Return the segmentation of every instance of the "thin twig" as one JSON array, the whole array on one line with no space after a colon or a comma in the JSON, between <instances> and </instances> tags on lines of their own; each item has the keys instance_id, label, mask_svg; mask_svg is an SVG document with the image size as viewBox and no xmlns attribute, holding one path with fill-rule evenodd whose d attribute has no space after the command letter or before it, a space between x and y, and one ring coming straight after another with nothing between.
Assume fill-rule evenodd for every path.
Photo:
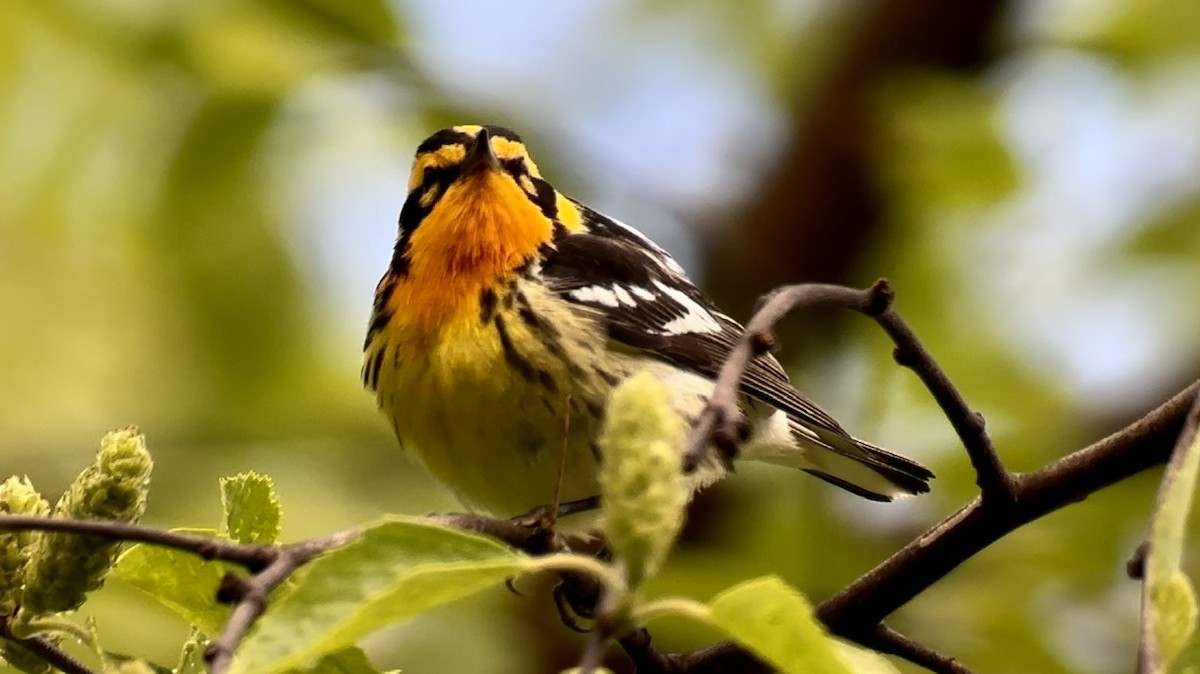
<instances>
[{"instance_id":1,"label":"thin twig","mask_svg":"<svg viewBox=\"0 0 1200 674\"><path fill-rule=\"evenodd\" d=\"M894 357L897 363L911 370L920 378L955 430L966 451L976 473L976 479L983 500L1000 500L1008 503L1015 499L1015 476L1006 469L987 432L984 419L981 414L970 409L964 398L911 328L894 309L894 292L886 279L879 279L869 290L870 297L863 312L875 319L895 344Z\"/></svg>"},{"instance_id":2,"label":"thin twig","mask_svg":"<svg viewBox=\"0 0 1200 674\"><path fill-rule=\"evenodd\" d=\"M264 569L239 585L236 604L219 637L208 644L203 654L209 665L209 674L222 674L228 670L237 648L253 625L266 609L270 592L284 582L298 569L322 553L350 542L358 533L347 530L333 535L280 548L275 560Z\"/></svg>"},{"instance_id":3,"label":"thin twig","mask_svg":"<svg viewBox=\"0 0 1200 674\"><path fill-rule=\"evenodd\" d=\"M897 656L937 674L972 674L972 671L959 663L954 658L935 651L921 644L885 625L881 624L865 638L858 640L860 644L867 646L875 650Z\"/></svg>"},{"instance_id":4,"label":"thin twig","mask_svg":"<svg viewBox=\"0 0 1200 674\"><path fill-rule=\"evenodd\" d=\"M0 636L21 646L64 674L97 674L92 670L62 649L54 642L44 637L18 637L12 633L7 617L0 617Z\"/></svg>"},{"instance_id":5,"label":"thin twig","mask_svg":"<svg viewBox=\"0 0 1200 674\"><path fill-rule=\"evenodd\" d=\"M190 552L205 560L219 560L238 564L253 572L266 567L274 560L279 548L269 546L247 545L191 534L173 532L108 520L89 520L54 518L25 515L0 515L0 531L20 531L39 530L81 534L123 542L138 542Z\"/></svg>"},{"instance_id":6,"label":"thin twig","mask_svg":"<svg viewBox=\"0 0 1200 674\"><path fill-rule=\"evenodd\" d=\"M740 434L739 429L743 422L743 417L738 401L740 381L753 358L768 352L773 341L771 334L775 325L791 312L800 307L827 305L844 306L862 311L867 297L866 292L842 286L819 284L802 284L783 288L767 296L764 303L751 319L738 342L726 357L706 406L691 429L684 451L684 471L691 472L696 469L709 446L714 444L724 452Z\"/></svg>"},{"instance_id":7,"label":"thin twig","mask_svg":"<svg viewBox=\"0 0 1200 674\"><path fill-rule=\"evenodd\" d=\"M742 336L727 357L720 371L708 403L693 427L685 446L684 465L687 471L695 470L708 446L713 445L727 453L731 453L743 416L738 402L740 381L753 358L766 352L774 342L773 330L782 319L797 309L819 306L834 306L862 313L876 320L894 342L896 362L913 370L927 387L961 439L977 475L977 482L985 499L1009 502L1014 498L1014 476L1006 470L987 434L982 416L973 411L910 327L893 309L894 292L886 279L880 279L868 289L858 289L826 284L799 284L780 288L765 297L761 307L750 320Z\"/></svg>"}]
</instances>

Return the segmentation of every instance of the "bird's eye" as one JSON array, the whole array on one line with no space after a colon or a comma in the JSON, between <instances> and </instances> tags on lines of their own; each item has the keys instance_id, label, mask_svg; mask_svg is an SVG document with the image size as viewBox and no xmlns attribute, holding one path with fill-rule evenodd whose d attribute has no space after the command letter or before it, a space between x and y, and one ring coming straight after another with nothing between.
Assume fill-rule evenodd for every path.
<instances>
[{"instance_id":1,"label":"bird's eye","mask_svg":"<svg viewBox=\"0 0 1200 674\"><path fill-rule=\"evenodd\" d=\"M432 186L446 182L451 176L453 168L444 166L426 166L422 173L421 185Z\"/></svg>"}]
</instances>

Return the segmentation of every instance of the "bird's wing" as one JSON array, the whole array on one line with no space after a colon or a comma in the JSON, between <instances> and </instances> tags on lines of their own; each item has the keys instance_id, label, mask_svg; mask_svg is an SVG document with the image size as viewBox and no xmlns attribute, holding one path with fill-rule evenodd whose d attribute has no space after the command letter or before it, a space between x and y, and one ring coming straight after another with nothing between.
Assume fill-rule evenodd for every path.
<instances>
[{"instance_id":1,"label":"bird's wing","mask_svg":"<svg viewBox=\"0 0 1200 674\"><path fill-rule=\"evenodd\" d=\"M724 314L688 279L683 269L661 248L629 226L577 203L586 230L571 233L561 228L540 272L553 293L600 316L611 340L715 380L721 366L743 332L742 326ZM739 387L743 394L785 411L794 420L824 435L850 437L834 419L794 389L779 362L770 355L752 360Z\"/></svg>"}]
</instances>

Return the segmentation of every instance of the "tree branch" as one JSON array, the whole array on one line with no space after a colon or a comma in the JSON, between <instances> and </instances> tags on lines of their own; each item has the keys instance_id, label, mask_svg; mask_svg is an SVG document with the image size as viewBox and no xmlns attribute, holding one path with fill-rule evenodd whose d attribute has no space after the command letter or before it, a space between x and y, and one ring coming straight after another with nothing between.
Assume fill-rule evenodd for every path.
<instances>
[{"instance_id":1,"label":"tree branch","mask_svg":"<svg viewBox=\"0 0 1200 674\"><path fill-rule=\"evenodd\" d=\"M958 663L955 659L937 652L909 638L887 626L881 624L871 633L858 642L878 651L895 655L937 674L972 674L971 670Z\"/></svg>"},{"instance_id":2,"label":"tree branch","mask_svg":"<svg viewBox=\"0 0 1200 674\"><path fill-rule=\"evenodd\" d=\"M737 399L741 377L753 358L768 350L773 343L772 330L787 315L798 308L822 305L845 308L872 316L894 341L896 362L913 370L930 391L959 436L975 470L982 495L815 608L816 615L835 633L871 647L890 646L895 654L925 666L948 667L952 661L884 628L880 621L968 559L1013 530L1118 481L1165 461L1183 424L1183 417L1200 387L1195 383L1138 421L1107 438L1026 475L1016 476L1005 468L987 434L981 415L974 413L915 333L893 309L894 294L885 279L864 290L821 284L802 284L784 287L767 296L723 365L708 404L692 430L685 448L685 468L694 469L710 445L727 452L740 434L742 415Z\"/></svg>"},{"instance_id":3,"label":"tree branch","mask_svg":"<svg viewBox=\"0 0 1200 674\"><path fill-rule=\"evenodd\" d=\"M96 674L90 668L63 650L55 642L43 637L19 637L13 634L10 628L8 617L4 616L0 618L0 636L21 646L64 674Z\"/></svg>"},{"instance_id":4,"label":"tree branch","mask_svg":"<svg viewBox=\"0 0 1200 674\"><path fill-rule=\"evenodd\" d=\"M827 284L800 284L783 287L766 296L721 368L709 401L690 433L684 456L685 470L695 470L703 454L711 444L731 455L744 417L738 404L740 381L753 358L766 352L774 344L773 332L778 323L793 311L820 306L833 306L862 313L876 320L894 342L896 362L913 370L927 387L958 434L976 472L983 499L1010 502L1014 499L1014 476L1006 470L986 431L982 416L973 411L910 327L893 309L894 293L886 279L881 279L869 288L862 290Z\"/></svg>"},{"instance_id":5,"label":"tree branch","mask_svg":"<svg viewBox=\"0 0 1200 674\"><path fill-rule=\"evenodd\" d=\"M1015 486L1016 501L1011 504L988 503L977 498L815 608L817 616L834 632L850 638L864 633L969 558L1017 528L1069 504L1084 500L1088 495L1167 460L1184 423L1184 417L1200 389L1200 382L1196 382L1133 424L1085 448L1064 457L1039 470L1018 477Z\"/></svg>"},{"instance_id":6,"label":"tree branch","mask_svg":"<svg viewBox=\"0 0 1200 674\"><path fill-rule=\"evenodd\" d=\"M235 601L235 606L219 637L208 644L204 651L204 658L209 664L209 674L222 674L227 671L238 646L254 624L267 608L269 594L301 567L322 553L350 542L359 534L354 531L342 531L329 536L279 548L274 561L249 579L240 579L227 575L223 581L220 594Z\"/></svg>"},{"instance_id":7,"label":"tree branch","mask_svg":"<svg viewBox=\"0 0 1200 674\"><path fill-rule=\"evenodd\" d=\"M27 515L14 515L0 514L0 531L27 531L36 530L72 533L97 537L119 542L136 542L181 550L192 553L205 560L219 560L238 564L253 572L266 567L275 560L278 548L267 546L251 546L209 537L161 530L108 520L86 520L55 518Z\"/></svg>"}]
</instances>

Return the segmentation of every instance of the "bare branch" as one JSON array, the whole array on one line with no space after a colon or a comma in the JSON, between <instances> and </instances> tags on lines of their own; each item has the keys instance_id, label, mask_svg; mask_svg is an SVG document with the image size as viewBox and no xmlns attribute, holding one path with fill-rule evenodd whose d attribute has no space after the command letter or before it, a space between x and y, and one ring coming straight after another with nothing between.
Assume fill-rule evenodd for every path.
<instances>
[{"instance_id":1,"label":"bare branch","mask_svg":"<svg viewBox=\"0 0 1200 674\"><path fill-rule=\"evenodd\" d=\"M937 652L909 638L885 625L879 624L872 633L858 642L875 650L897 656L937 674L973 674L970 670L959 663L953 658Z\"/></svg>"},{"instance_id":2,"label":"bare branch","mask_svg":"<svg viewBox=\"0 0 1200 674\"><path fill-rule=\"evenodd\" d=\"M0 515L0 531L22 531L39 530L81 534L123 542L138 542L190 552L206 560L219 560L238 564L253 572L262 569L274 561L278 548L268 546L246 545L198 535L173 532L108 520L84 520L21 515Z\"/></svg>"},{"instance_id":3,"label":"bare branch","mask_svg":"<svg viewBox=\"0 0 1200 674\"><path fill-rule=\"evenodd\" d=\"M19 637L14 635L10 629L9 618L5 616L0 616L0 636L21 646L64 674L96 674L90 668L63 650L55 642L43 637Z\"/></svg>"},{"instance_id":4,"label":"bare branch","mask_svg":"<svg viewBox=\"0 0 1200 674\"><path fill-rule=\"evenodd\" d=\"M1004 466L987 433L983 416L971 410L965 400L910 327L893 308L894 293L886 279L880 279L869 289L873 298L865 312L876 320L896 345L893 356L899 364L910 369L921 379L952 425L966 450L977 476L976 480L984 500L998 499L1010 503L1015 497L1014 477ZM872 308L882 308L878 313L872 313Z\"/></svg>"},{"instance_id":5,"label":"bare branch","mask_svg":"<svg viewBox=\"0 0 1200 674\"><path fill-rule=\"evenodd\" d=\"M766 296L762 305L748 323L742 336L727 357L719 373L707 405L691 429L684 451L684 469L689 472L694 471L710 444L724 445L719 438L735 438L741 435L740 428L743 417L738 401L740 381L753 358L765 353L774 342L772 331L777 324L792 311L802 307L830 305L865 311L870 297L868 292L842 286L821 284L801 284L782 288Z\"/></svg>"},{"instance_id":6,"label":"bare branch","mask_svg":"<svg viewBox=\"0 0 1200 674\"><path fill-rule=\"evenodd\" d=\"M1006 470L987 434L982 416L971 410L961 395L913 331L893 308L894 293L886 279L881 279L869 288L860 290L837 285L817 284L800 284L783 287L769 294L749 322L742 336L723 364L708 404L693 427L684 451L684 470L694 470L708 447L713 444L724 451L730 439L738 436L742 415L738 402L740 381L753 358L766 352L774 341L772 331L782 319L795 310L818 306L834 306L859 312L874 318L894 342L896 362L913 370L927 387L960 437L975 470L984 499L1011 502L1014 497L1014 476Z\"/></svg>"},{"instance_id":7,"label":"bare branch","mask_svg":"<svg viewBox=\"0 0 1200 674\"><path fill-rule=\"evenodd\" d=\"M969 558L1018 527L1085 498L1096 491L1166 461L1184 423L1184 417L1200 390L1200 382L1196 382L1133 424L1081 450L1064 457L1039 470L1017 477L1015 488L1016 500L1011 504L987 503L978 497L817 607L816 614L832 631L852 639L870 629Z\"/></svg>"}]
</instances>

